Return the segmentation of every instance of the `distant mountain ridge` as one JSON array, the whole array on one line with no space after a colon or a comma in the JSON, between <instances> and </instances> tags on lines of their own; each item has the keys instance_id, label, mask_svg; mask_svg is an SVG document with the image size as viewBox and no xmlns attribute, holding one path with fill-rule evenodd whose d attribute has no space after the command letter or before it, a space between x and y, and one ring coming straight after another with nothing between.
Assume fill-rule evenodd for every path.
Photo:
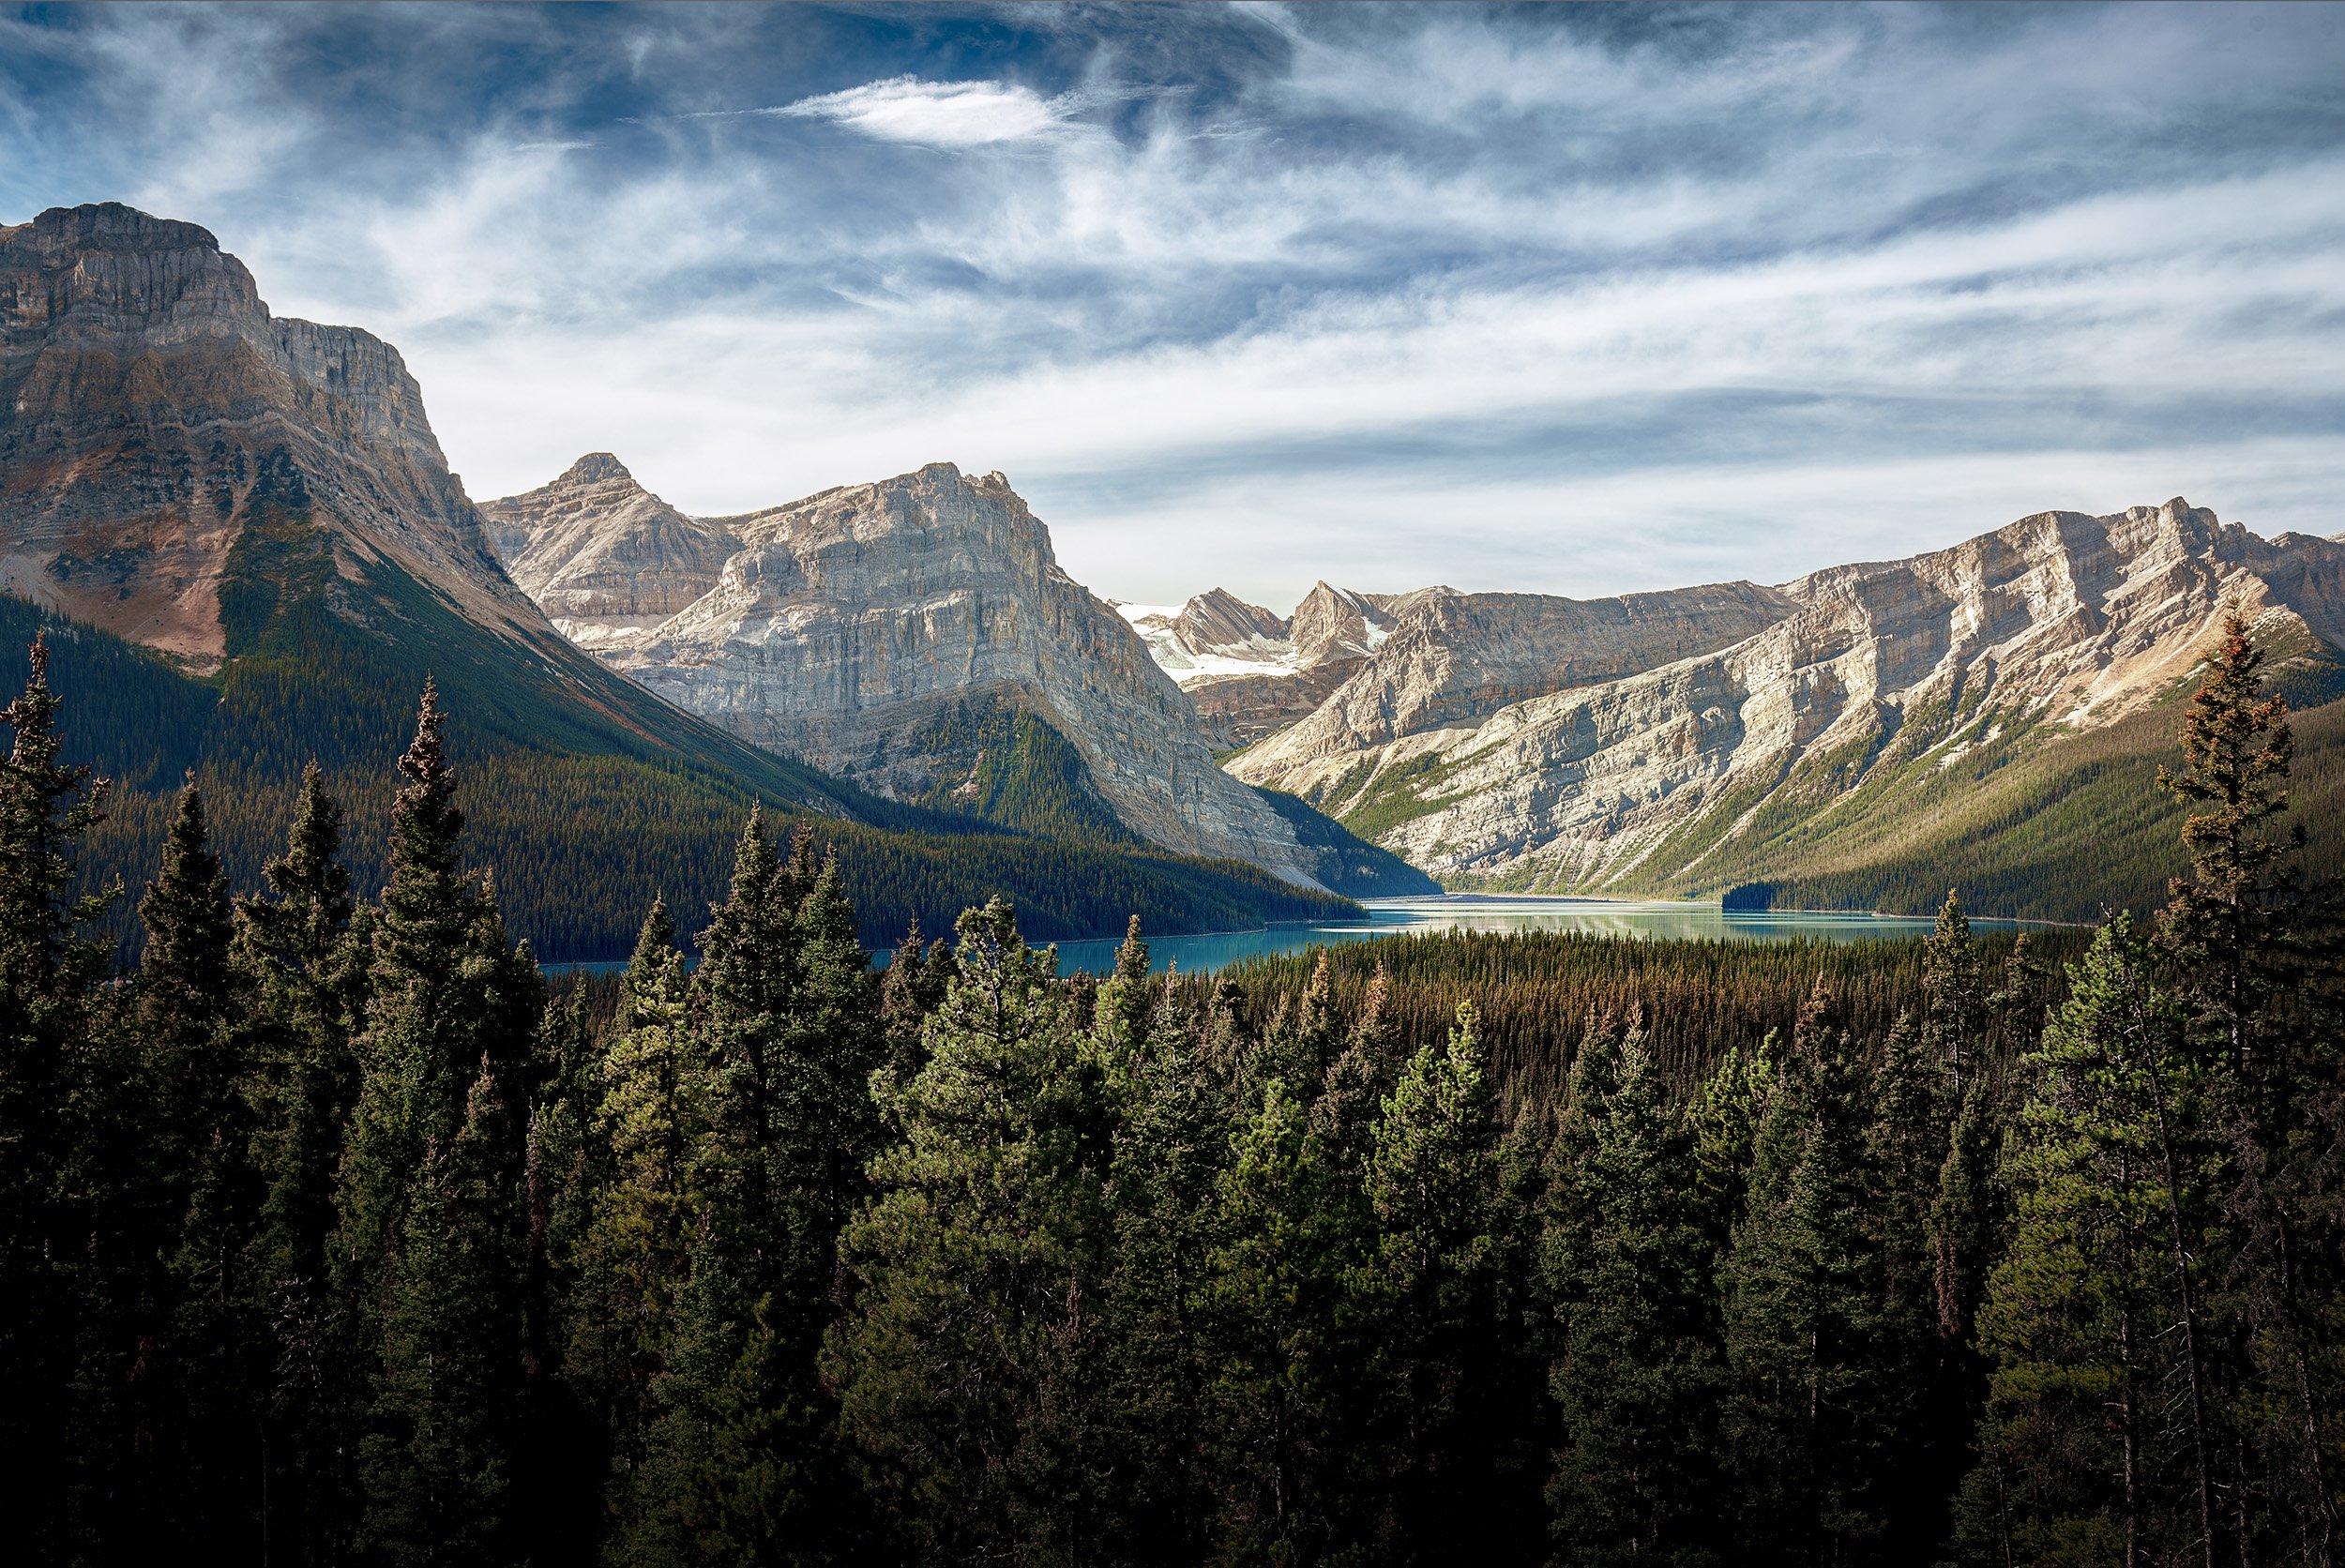
<instances>
[{"instance_id":1,"label":"distant mountain ridge","mask_svg":"<svg viewBox=\"0 0 2345 1568\"><path fill-rule=\"evenodd\" d=\"M1455 593L1439 586L1400 596L1362 593L1335 587L1318 581L1290 616L1281 617L1218 588L1193 597L1176 610L1130 605L1116 607L1142 637L1157 663L1188 694L1216 746L1228 749L1251 743L1310 714L1377 649L1400 616L1424 600Z\"/></svg>"},{"instance_id":2,"label":"distant mountain ridge","mask_svg":"<svg viewBox=\"0 0 2345 1568\"><path fill-rule=\"evenodd\" d=\"M1423 609L1314 713L1230 761L1237 776L1307 797L1362 834L1457 884L1592 893L1713 893L1744 881L1828 877L1838 892L1937 881L1928 866L1966 864L1960 834L2017 834L2032 810L2012 791L2048 807L2144 746L2171 746L2150 711L2176 697L2227 610L2248 615L2309 707L2345 693L2345 546L2298 534L2266 540L2179 499L2100 517L2053 511L1906 560L1832 567L1770 589L1742 583L1668 596L1607 620L1494 595L1445 598ZM2112 889L2145 884L2120 867L2078 871L2074 845L2047 859L2025 912L2086 918ZM1997 802L1994 822L1963 826L1987 799ZM2131 815L2110 825L2112 845L2134 830Z\"/></svg>"}]
</instances>

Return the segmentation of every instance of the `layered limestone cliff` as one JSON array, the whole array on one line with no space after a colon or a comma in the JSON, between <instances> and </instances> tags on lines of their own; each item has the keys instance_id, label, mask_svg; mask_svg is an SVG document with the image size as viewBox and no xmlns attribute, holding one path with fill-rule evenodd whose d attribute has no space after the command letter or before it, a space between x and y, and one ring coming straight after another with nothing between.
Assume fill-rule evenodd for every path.
<instances>
[{"instance_id":1,"label":"layered limestone cliff","mask_svg":"<svg viewBox=\"0 0 2345 1568\"><path fill-rule=\"evenodd\" d=\"M536 490L482 504L490 538L514 581L535 599L564 633L589 649L624 646L715 588L727 562L743 543L720 524L688 517L643 488L612 453L583 456L559 477Z\"/></svg>"},{"instance_id":2,"label":"layered limestone cliff","mask_svg":"<svg viewBox=\"0 0 2345 1568\"><path fill-rule=\"evenodd\" d=\"M493 506L519 576L541 578L549 610L588 623L586 639L609 663L662 696L758 745L808 761L892 797L919 798L939 786L945 761L924 738L960 704L996 700L1036 714L1077 750L1093 786L1123 824L1143 839L1181 852L1246 860L1304 883L1320 858L1261 797L1217 768L1193 708L1125 621L1059 569L1046 530L999 474L970 477L948 463L735 518L678 521L612 462L590 460L542 490ZM705 590L647 627L640 624L696 583L707 551L734 545Z\"/></svg>"},{"instance_id":3,"label":"layered limestone cliff","mask_svg":"<svg viewBox=\"0 0 2345 1568\"><path fill-rule=\"evenodd\" d=\"M111 204L48 210L28 223L0 229L0 587L206 669L226 652L221 596L234 546L296 519L332 531L331 555L343 571L387 560L445 595L471 619L524 639L552 635L539 611L503 573L476 512L431 435L417 385L394 349L365 332L272 316L246 268L204 230Z\"/></svg>"},{"instance_id":4,"label":"layered limestone cliff","mask_svg":"<svg viewBox=\"0 0 2345 1568\"><path fill-rule=\"evenodd\" d=\"M1548 693L1626 675L1734 643L1792 612L1793 601L1775 590L1740 582L1587 601L1536 595L1430 593L1410 596L1370 656L1308 718L1262 745L1235 764L1241 776L1264 783L1319 759L1352 755L1417 732L1472 725L1513 703Z\"/></svg>"},{"instance_id":5,"label":"layered limestone cliff","mask_svg":"<svg viewBox=\"0 0 2345 1568\"><path fill-rule=\"evenodd\" d=\"M1444 691L1498 689L1504 681L1404 680L1404 632L1308 723L1237 760L1233 770L1377 825L1377 840L1435 873L1497 876L1542 886L1600 888L1665 871L1687 886L1699 882L1704 859L1772 812L1820 820L1870 778L1891 782L2031 731L2065 732L2110 724L2173 693L2195 667L2226 610L2239 610L2274 646L2345 647L2345 545L2293 534L2266 540L2179 500L2101 517L2052 511L1912 560L1839 566L1743 596L1741 613L1764 614L1763 627L1727 645L1604 675L1622 652L1561 641L1546 649L1589 677L1487 710L1472 699L1445 708Z\"/></svg>"}]
</instances>

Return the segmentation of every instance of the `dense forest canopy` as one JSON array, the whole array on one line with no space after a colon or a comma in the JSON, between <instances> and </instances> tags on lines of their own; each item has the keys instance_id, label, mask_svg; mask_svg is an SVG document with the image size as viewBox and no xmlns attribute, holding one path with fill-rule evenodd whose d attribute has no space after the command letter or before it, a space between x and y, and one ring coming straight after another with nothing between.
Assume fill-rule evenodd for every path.
<instances>
[{"instance_id":1,"label":"dense forest canopy","mask_svg":"<svg viewBox=\"0 0 2345 1568\"><path fill-rule=\"evenodd\" d=\"M214 789L177 788L126 974L79 865L110 803L66 750L38 641L0 781L0 1463L12 1539L29 1560L98 1563L186 1557L313 1563L1339 1563L2329 1564L2345 1464L2345 1006L2334 904L2302 881L2285 819L2292 734L2235 622L2189 706L2163 790L2183 806L2189 868L2155 918L2020 941L1974 938L1953 895L1926 942L1755 948L1578 938L1439 937L1152 979L1138 918L1112 975L1063 977L1000 897L967 909L946 944L914 928L875 972L840 864L817 833L744 807L729 879L705 913L652 900L625 975L552 992L466 853L468 794L430 688L397 771L380 897L360 897L345 857L360 819L312 768L260 879L234 888L216 844Z\"/></svg>"}]
</instances>

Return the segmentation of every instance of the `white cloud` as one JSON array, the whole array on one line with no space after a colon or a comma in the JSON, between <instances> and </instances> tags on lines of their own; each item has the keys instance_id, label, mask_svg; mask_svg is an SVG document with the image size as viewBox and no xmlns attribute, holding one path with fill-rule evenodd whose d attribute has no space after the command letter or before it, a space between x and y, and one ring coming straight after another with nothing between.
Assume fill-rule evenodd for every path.
<instances>
[{"instance_id":1,"label":"white cloud","mask_svg":"<svg viewBox=\"0 0 2345 1568\"><path fill-rule=\"evenodd\" d=\"M989 82L927 82L907 75L808 98L765 113L785 116L827 119L880 140L951 147L1024 140L1050 133L1062 123L1061 104L1046 100L1023 86Z\"/></svg>"}]
</instances>

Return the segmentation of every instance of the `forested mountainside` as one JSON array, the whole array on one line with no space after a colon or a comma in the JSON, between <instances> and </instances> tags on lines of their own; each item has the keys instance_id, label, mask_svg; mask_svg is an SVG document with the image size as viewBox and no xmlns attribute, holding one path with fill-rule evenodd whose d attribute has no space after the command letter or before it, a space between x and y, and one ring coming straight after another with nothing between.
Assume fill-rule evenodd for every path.
<instances>
[{"instance_id":1,"label":"forested mountainside","mask_svg":"<svg viewBox=\"0 0 2345 1568\"><path fill-rule=\"evenodd\" d=\"M1994 913L2090 921L2105 907L2150 908L2177 866L2172 811L2139 788L2223 615L2246 612L2275 656L2271 678L2304 711L2306 818L2323 865L2336 855L2337 716L2317 713L2345 690L2345 546L2298 534L2266 540L2181 500L2104 517L2050 512L1913 559L1835 568L1761 594L1762 628L1702 653L1621 645L1616 671L1589 670L1585 636L1513 667L1529 687L1483 702L1445 696L1484 640L1469 625L1445 630L1430 618L1471 601L1442 599L1404 626L1310 717L1258 744L1227 763L1239 777L1293 791L1456 887L1712 897L1741 883L1770 883L1783 902L1926 912L1948 882L1960 881Z\"/></svg>"},{"instance_id":2,"label":"forested mountainside","mask_svg":"<svg viewBox=\"0 0 2345 1568\"><path fill-rule=\"evenodd\" d=\"M877 798L690 716L579 651L505 575L485 525L433 441L416 385L391 347L352 328L321 328L271 316L247 271L203 230L109 205L56 210L0 234L0 632L18 659L45 607L56 628L56 671L93 764L122 780L91 852L92 868L135 885L151 872L179 776L192 767L214 793L214 829L238 874L250 876L284 830L303 764L315 759L361 823L386 821L396 756L427 677L437 678L453 717L449 745L481 792L473 847L498 873L508 915L549 960L622 957L646 898L660 891L698 908L720 886L738 814L749 801L824 819L876 941L921 914L934 927L991 891L1009 892L1051 935L1111 931L1135 908L1173 925L1210 928L1342 907L1253 866L1187 858L1154 846L1057 842ZM353 849L362 885L379 885L381 847L370 832Z\"/></svg>"},{"instance_id":3,"label":"forested mountainside","mask_svg":"<svg viewBox=\"0 0 2345 1568\"><path fill-rule=\"evenodd\" d=\"M749 813L691 968L673 910L654 901L625 975L548 990L467 862L465 793L428 703L401 759L381 899L353 897L342 809L313 773L263 886L231 889L198 785L178 793L162 866L139 898L143 957L118 977L73 884L99 800L62 751L40 656L7 716L15 739L0 775L0 1505L31 1560L356 1562L1749 1563L1764 1568L2331 1562L2345 1448L2345 999L2337 889L2305 887L2285 830L2292 739L2243 623L2230 623L2186 710L2165 789L2189 804L2189 873L2153 923L1978 942L1952 896L1927 942L1759 948L1578 938L1430 938L1196 977L1153 977L1137 922L1109 978L1059 977L998 899L872 972L836 861Z\"/></svg>"}]
</instances>

